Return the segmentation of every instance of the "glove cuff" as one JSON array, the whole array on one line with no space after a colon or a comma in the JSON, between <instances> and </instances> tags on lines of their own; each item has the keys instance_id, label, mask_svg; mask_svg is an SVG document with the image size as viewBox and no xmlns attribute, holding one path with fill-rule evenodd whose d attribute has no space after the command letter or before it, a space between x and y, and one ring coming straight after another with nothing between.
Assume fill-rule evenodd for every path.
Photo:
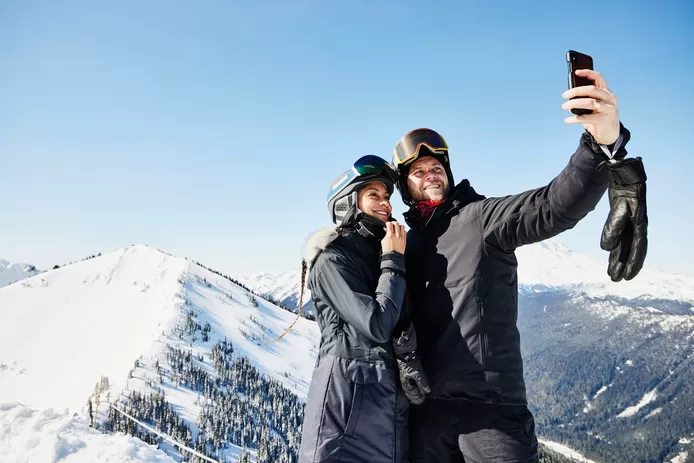
<instances>
[{"instance_id":1,"label":"glove cuff","mask_svg":"<svg viewBox=\"0 0 694 463\"><path fill-rule=\"evenodd\" d=\"M396 251L389 251L381 255L380 266L382 273L386 271L397 274L404 277L405 275L405 259L404 255Z\"/></svg>"},{"instance_id":2,"label":"glove cuff","mask_svg":"<svg viewBox=\"0 0 694 463\"><path fill-rule=\"evenodd\" d=\"M641 157L636 157L622 160L612 161L605 161L598 166L599 170L606 167L610 170L610 178L612 182L618 185L629 185L646 182L647 178Z\"/></svg>"},{"instance_id":3,"label":"glove cuff","mask_svg":"<svg viewBox=\"0 0 694 463\"><path fill-rule=\"evenodd\" d=\"M413 325L411 322L407 328L398 335L392 339L392 343L397 360L408 363L419 358L417 351L417 342L416 333Z\"/></svg>"}]
</instances>

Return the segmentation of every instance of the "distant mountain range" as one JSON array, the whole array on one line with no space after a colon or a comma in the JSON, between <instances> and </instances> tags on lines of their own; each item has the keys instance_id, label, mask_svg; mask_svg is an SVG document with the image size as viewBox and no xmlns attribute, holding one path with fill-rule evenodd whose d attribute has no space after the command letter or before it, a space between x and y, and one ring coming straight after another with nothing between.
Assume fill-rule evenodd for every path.
<instances>
[{"instance_id":1,"label":"distant mountain range","mask_svg":"<svg viewBox=\"0 0 694 463\"><path fill-rule=\"evenodd\" d=\"M0 259L0 288L4 287L28 277L38 274L40 271L35 266L21 263L12 263L6 260Z\"/></svg>"}]
</instances>

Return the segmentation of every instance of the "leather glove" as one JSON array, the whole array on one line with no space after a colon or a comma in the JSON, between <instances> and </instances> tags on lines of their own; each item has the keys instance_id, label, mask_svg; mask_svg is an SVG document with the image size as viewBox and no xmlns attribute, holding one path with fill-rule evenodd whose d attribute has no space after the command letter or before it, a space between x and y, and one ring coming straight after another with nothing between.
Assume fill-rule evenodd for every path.
<instances>
[{"instance_id":1,"label":"leather glove","mask_svg":"<svg viewBox=\"0 0 694 463\"><path fill-rule=\"evenodd\" d=\"M407 329L403 331L400 335L393 338L392 342L399 371L400 378L403 390L411 404L419 405L425 402L426 394L431 392L429 385L428 379L416 350L417 346L416 335L413 325L410 323Z\"/></svg>"},{"instance_id":2,"label":"leather glove","mask_svg":"<svg viewBox=\"0 0 694 463\"><path fill-rule=\"evenodd\" d=\"M599 166L609 168L609 183L608 192L610 211L602 231L601 244L602 249L610 252L607 272L612 281L631 280L639 273L643 266L647 252L647 231L648 223L646 203L646 175L641 158L638 157L615 161L607 161Z\"/></svg>"}]
</instances>

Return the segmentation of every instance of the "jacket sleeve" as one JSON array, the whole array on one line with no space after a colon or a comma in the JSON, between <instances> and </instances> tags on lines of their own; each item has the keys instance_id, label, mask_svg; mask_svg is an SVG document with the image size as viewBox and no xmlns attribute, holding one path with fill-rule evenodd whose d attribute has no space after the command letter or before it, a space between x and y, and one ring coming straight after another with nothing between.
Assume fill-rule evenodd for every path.
<instances>
[{"instance_id":1,"label":"jacket sleeve","mask_svg":"<svg viewBox=\"0 0 694 463\"><path fill-rule=\"evenodd\" d=\"M381 260L381 272L375 294L371 292L369 283L362 280L350 261L342 256L332 255L317 263L314 292L344 320L365 336L377 343L389 342L395 326L399 319L403 305L406 285L404 277L405 271L404 255L396 252L383 253Z\"/></svg>"},{"instance_id":2,"label":"jacket sleeve","mask_svg":"<svg viewBox=\"0 0 694 463\"><path fill-rule=\"evenodd\" d=\"M546 186L521 193L500 198L490 198L482 201L480 215L485 242L506 251L511 251L520 246L544 240L572 228L591 211L595 208L606 191L608 183L607 169L597 170L598 164L609 159L591 135L586 132L582 136L578 149L570 159L568 165ZM616 159L626 155L625 145L630 137L628 130L621 125L622 142L615 154Z\"/></svg>"}]
</instances>

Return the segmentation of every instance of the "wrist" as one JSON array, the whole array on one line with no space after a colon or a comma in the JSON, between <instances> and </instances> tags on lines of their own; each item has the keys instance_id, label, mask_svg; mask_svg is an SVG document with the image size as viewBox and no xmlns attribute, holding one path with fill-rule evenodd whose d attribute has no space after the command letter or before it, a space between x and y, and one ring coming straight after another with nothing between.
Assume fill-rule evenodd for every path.
<instances>
[{"instance_id":1,"label":"wrist","mask_svg":"<svg viewBox=\"0 0 694 463\"><path fill-rule=\"evenodd\" d=\"M394 250L389 251L385 252L381 255L380 263L380 267L382 271L390 271L404 275L405 273L405 258L403 254L399 252Z\"/></svg>"}]
</instances>

